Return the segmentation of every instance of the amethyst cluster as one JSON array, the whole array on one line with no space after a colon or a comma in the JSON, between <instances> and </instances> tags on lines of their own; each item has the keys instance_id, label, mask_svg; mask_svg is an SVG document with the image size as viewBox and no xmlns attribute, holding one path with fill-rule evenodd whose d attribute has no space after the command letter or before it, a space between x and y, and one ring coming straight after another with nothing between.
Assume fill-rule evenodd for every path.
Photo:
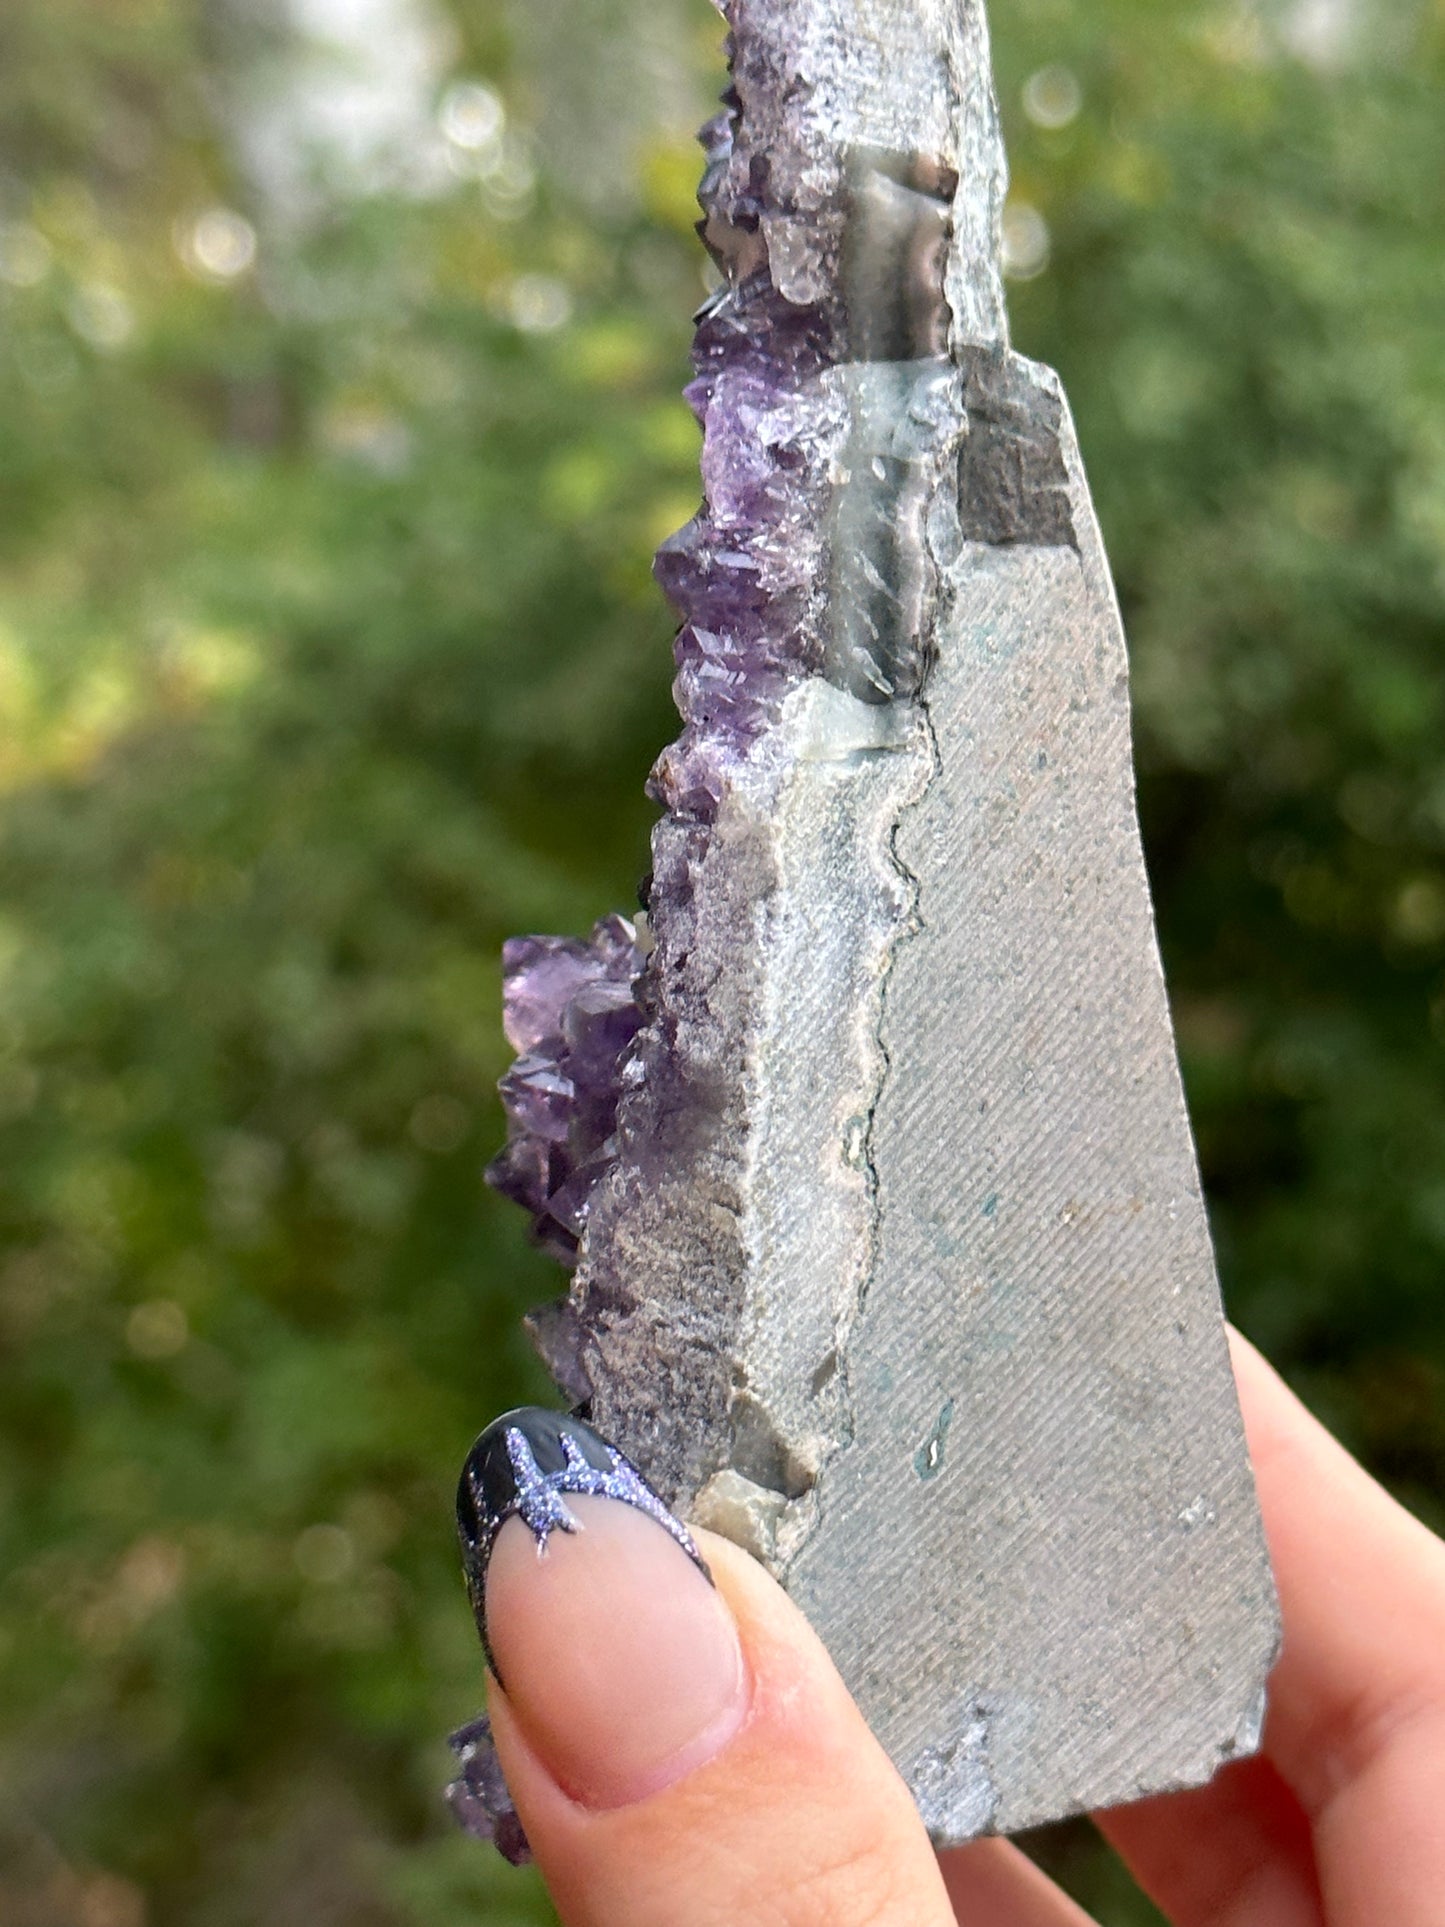
<instances>
[{"instance_id":1,"label":"amethyst cluster","mask_svg":"<svg viewBox=\"0 0 1445 1927\"><path fill-rule=\"evenodd\" d=\"M636 927L619 915L601 919L587 941L538 936L510 939L504 947L504 1031L518 1057L499 1084L509 1128L507 1146L488 1170L488 1181L531 1213L538 1241L566 1264L574 1263L592 1189L612 1162L622 1061L643 1019L634 988L645 962Z\"/></svg>"},{"instance_id":2,"label":"amethyst cluster","mask_svg":"<svg viewBox=\"0 0 1445 1927\"><path fill-rule=\"evenodd\" d=\"M721 112L700 130L707 163L699 194L699 232L725 279L698 315L688 400L702 427L704 504L697 516L662 544L654 563L655 576L683 619L676 641L674 696L684 723L683 735L659 759L648 788L675 816L712 822L732 774L775 716L790 685L822 668L819 615L827 578L824 546L831 409L817 378L837 357L835 324L822 301L788 299L776 286L764 232L769 208L766 169L739 152L740 96L730 85Z\"/></svg>"},{"instance_id":3,"label":"amethyst cluster","mask_svg":"<svg viewBox=\"0 0 1445 1927\"><path fill-rule=\"evenodd\" d=\"M655 576L681 615L674 694L685 728L656 764L648 789L673 818L695 827L694 857L700 856L726 793L777 716L788 690L808 675L828 672L822 638L828 571L826 528L840 438L840 406L820 377L839 358L842 327L831 296L836 239L827 220L782 196L767 163L741 141L744 101L752 82L779 85L777 75L748 77L729 41L733 83L699 137L706 156L698 229L724 279L699 314L687 398L703 428L703 507L657 552ZM509 941L504 953L505 1031L519 1057L500 1085L509 1125L508 1145L488 1172L490 1183L529 1210L538 1242L568 1264L575 1262L592 1194L611 1163L624 1064L644 1015L635 989L646 960L631 924L609 916L586 942L532 937Z\"/></svg>"}]
</instances>

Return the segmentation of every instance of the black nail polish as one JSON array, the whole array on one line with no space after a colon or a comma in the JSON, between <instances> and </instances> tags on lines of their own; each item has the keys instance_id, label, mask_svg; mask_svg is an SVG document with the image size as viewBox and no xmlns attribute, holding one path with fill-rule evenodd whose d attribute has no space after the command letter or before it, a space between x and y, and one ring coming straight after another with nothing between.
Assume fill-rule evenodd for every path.
<instances>
[{"instance_id":1,"label":"black nail polish","mask_svg":"<svg viewBox=\"0 0 1445 1927\"><path fill-rule=\"evenodd\" d=\"M497 1534L508 1518L519 1516L530 1529L542 1553L553 1530L572 1533L580 1524L565 1503L566 1496L605 1496L641 1509L663 1527L711 1583L711 1576L690 1534L628 1459L579 1418L531 1406L506 1413L486 1428L469 1452L457 1490L457 1520L468 1593L489 1668L500 1679L487 1636L485 1609L485 1574Z\"/></svg>"}]
</instances>

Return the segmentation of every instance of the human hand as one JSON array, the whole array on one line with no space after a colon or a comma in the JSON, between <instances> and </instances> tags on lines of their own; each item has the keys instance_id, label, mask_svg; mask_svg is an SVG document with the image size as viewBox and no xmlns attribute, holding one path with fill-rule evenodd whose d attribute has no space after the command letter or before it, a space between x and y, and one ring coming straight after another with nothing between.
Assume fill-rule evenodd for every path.
<instances>
[{"instance_id":1,"label":"human hand","mask_svg":"<svg viewBox=\"0 0 1445 1927\"><path fill-rule=\"evenodd\" d=\"M1088 1927L1087 1916L1008 1842L992 1839L935 1857L905 1787L859 1715L818 1640L774 1581L729 1543L700 1534L716 1590L651 1518L609 1497L566 1497L582 1532L552 1531L541 1557L521 1518L508 1519L474 1577L492 1655L506 1690L491 1682L490 1711L498 1752L526 1832L566 1927L1004 1927ZM1228 1767L1206 1787L1097 1815L1099 1826L1176 1927L1440 1927L1445 1920L1445 1546L1392 1501L1306 1412L1255 1350L1235 1337L1235 1368L1282 1605L1285 1634L1260 1756Z\"/></svg>"}]
</instances>

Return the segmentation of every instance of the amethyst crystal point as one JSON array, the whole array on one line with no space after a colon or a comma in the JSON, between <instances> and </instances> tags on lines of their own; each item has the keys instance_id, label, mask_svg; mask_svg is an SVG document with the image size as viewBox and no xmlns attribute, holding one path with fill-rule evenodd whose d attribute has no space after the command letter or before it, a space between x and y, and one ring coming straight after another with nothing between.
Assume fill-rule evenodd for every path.
<instances>
[{"instance_id":1,"label":"amethyst crystal point","mask_svg":"<svg viewBox=\"0 0 1445 1927\"><path fill-rule=\"evenodd\" d=\"M458 1823L477 1838L492 1842L505 1859L517 1866L528 1864L532 1858L526 1837L506 1785L487 1718L481 1716L451 1735L449 1743L458 1757L460 1774L446 1789L447 1800Z\"/></svg>"},{"instance_id":2,"label":"amethyst crystal point","mask_svg":"<svg viewBox=\"0 0 1445 1927\"><path fill-rule=\"evenodd\" d=\"M511 939L504 948L504 1026L508 1040L521 1054L499 1084L508 1123L508 1144L487 1172L490 1183L531 1212L538 1241L568 1264L574 1261L592 1190L610 1165L624 1060L643 1018L633 990L646 960L635 927L616 914L599 921L588 941L538 937Z\"/></svg>"},{"instance_id":3,"label":"amethyst crystal point","mask_svg":"<svg viewBox=\"0 0 1445 1927\"><path fill-rule=\"evenodd\" d=\"M941 1843L1200 1782L1256 1742L1275 1620L1154 936L1134 809L1124 640L1070 419L1056 377L1009 350L997 256L1005 174L980 0L725 0L732 83L703 135L702 237L725 280L699 314L688 398L703 427L701 510L659 551L655 573L680 614L675 689L684 728L657 763L648 950L615 918L584 944L532 938L507 950L508 1144L493 1174L575 1272L567 1297L528 1321L553 1374L676 1509L748 1546L776 1572L822 1636Z\"/></svg>"},{"instance_id":4,"label":"amethyst crystal point","mask_svg":"<svg viewBox=\"0 0 1445 1927\"><path fill-rule=\"evenodd\" d=\"M766 225L775 213L766 173L738 143L742 96L730 87L725 112L707 123L700 134L707 164L699 194L702 236L728 279L699 315L688 398L703 427L703 510L660 547L655 576L682 616L675 695L685 726L682 740L658 760L652 792L677 815L712 821L738 767L779 717L788 692L821 668L825 656L821 620L826 582L828 507L845 418L838 394L822 379L839 352L837 303L781 286Z\"/></svg>"}]
</instances>

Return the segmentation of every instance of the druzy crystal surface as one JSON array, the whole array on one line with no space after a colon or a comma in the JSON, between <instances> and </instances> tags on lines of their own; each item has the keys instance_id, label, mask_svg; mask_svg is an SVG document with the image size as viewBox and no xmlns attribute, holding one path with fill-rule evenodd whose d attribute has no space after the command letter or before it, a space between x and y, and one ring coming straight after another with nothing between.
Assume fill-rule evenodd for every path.
<instances>
[{"instance_id":1,"label":"druzy crystal surface","mask_svg":"<svg viewBox=\"0 0 1445 1927\"><path fill-rule=\"evenodd\" d=\"M656 575L679 613L675 689L683 730L651 775L659 803L645 929L606 918L588 942L522 939L506 955L509 1142L494 1175L574 1272L567 1295L529 1321L559 1386L687 1518L733 1537L767 1563L809 1615L942 1843L1199 1782L1256 1743L1276 1624L1153 928L1135 816L1124 639L1067 406L1055 375L1010 351L997 260L1005 172L979 0L726 0L731 86L703 135L702 236L723 278L699 316L689 397L703 427L701 511L658 552Z\"/></svg>"},{"instance_id":2,"label":"druzy crystal surface","mask_svg":"<svg viewBox=\"0 0 1445 1927\"><path fill-rule=\"evenodd\" d=\"M591 1193L612 1162L623 1062L642 1021L635 986L645 964L634 924L616 915L601 919L587 941L542 936L510 939L503 949L504 1025L507 1042L520 1054L499 1084L509 1128L507 1145L488 1171L489 1182L531 1212L538 1240L566 1264L574 1263Z\"/></svg>"}]
</instances>

